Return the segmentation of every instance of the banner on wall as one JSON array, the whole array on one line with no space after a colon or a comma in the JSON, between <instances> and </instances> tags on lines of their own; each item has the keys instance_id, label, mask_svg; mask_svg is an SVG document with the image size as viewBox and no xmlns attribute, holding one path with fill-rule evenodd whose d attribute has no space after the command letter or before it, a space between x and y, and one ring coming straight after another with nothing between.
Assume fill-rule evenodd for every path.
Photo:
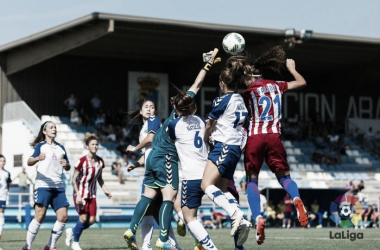
<instances>
[{"instance_id":1,"label":"banner on wall","mask_svg":"<svg viewBox=\"0 0 380 250\"><path fill-rule=\"evenodd\" d=\"M160 119L164 119L168 117L169 113L168 81L168 76L167 74L148 72L136 72L130 71L128 75L128 80L129 84L128 91L128 109L131 111L139 108L138 105L139 101L141 101L147 98L152 100L157 104L156 110L156 114Z\"/></svg>"}]
</instances>

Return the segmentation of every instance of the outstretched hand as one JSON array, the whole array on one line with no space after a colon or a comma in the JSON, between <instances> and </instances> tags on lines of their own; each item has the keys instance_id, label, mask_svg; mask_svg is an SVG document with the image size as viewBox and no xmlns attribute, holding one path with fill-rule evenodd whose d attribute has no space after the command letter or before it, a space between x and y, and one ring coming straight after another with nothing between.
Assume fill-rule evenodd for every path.
<instances>
[{"instance_id":1,"label":"outstretched hand","mask_svg":"<svg viewBox=\"0 0 380 250\"><path fill-rule=\"evenodd\" d=\"M209 52L205 53L202 54L203 60L204 63L205 61L205 64L203 68L204 70L209 71L209 70L211 67L213 65L217 63L221 62L221 58L219 57L215 58L218 52L218 49L215 48L214 50Z\"/></svg>"},{"instance_id":2,"label":"outstretched hand","mask_svg":"<svg viewBox=\"0 0 380 250\"><path fill-rule=\"evenodd\" d=\"M287 69L290 71L295 70L295 61L292 59L287 59L286 62Z\"/></svg>"}]
</instances>

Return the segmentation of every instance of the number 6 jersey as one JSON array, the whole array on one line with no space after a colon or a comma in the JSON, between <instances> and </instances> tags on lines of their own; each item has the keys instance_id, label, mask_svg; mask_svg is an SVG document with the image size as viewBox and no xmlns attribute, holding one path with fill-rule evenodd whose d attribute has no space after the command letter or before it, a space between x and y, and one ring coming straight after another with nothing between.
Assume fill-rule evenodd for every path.
<instances>
[{"instance_id":1,"label":"number 6 jersey","mask_svg":"<svg viewBox=\"0 0 380 250\"><path fill-rule=\"evenodd\" d=\"M202 179L204 170L207 162L208 151L206 143L204 143L203 139L205 127L205 123L204 119L199 116L195 115L190 115L182 118L182 116L170 122L168 127L169 129L169 135L171 140L175 141L175 146L177 150L181 165L183 178L185 180L197 180Z\"/></svg>"}]
</instances>

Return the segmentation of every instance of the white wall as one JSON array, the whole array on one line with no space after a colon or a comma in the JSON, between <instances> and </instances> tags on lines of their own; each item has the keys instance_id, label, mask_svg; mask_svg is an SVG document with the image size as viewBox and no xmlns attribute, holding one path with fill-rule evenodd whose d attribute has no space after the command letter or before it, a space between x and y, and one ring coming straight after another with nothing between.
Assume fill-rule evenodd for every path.
<instances>
[{"instance_id":1,"label":"white wall","mask_svg":"<svg viewBox=\"0 0 380 250\"><path fill-rule=\"evenodd\" d=\"M28 167L27 162L28 158L32 155L33 149L29 144L35 139L31 131L25 124L22 120L14 120L2 124L2 144L3 152L0 153L6 157L6 162L5 169L11 173L12 179L16 175L21 171L20 167L14 169L14 155L22 154L23 166L25 166L27 172L29 176L33 176L35 173L35 167ZM13 183L18 183L18 178L17 180Z\"/></svg>"}]
</instances>

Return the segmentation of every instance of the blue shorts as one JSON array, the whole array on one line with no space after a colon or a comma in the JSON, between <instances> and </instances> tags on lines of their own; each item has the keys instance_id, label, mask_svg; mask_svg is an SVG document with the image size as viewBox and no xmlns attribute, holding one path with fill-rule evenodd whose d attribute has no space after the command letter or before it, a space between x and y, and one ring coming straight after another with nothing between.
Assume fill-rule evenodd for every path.
<instances>
[{"instance_id":1,"label":"blue shorts","mask_svg":"<svg viewBox=\"0 0 380 250\"><path fill-rule=\"evenodd\" d=\"M6 207L6 201L4 200L0 200L0 209L5 209Z\"/></svg>"},{"instance_id":2,"label":"blue shorts","mask_svg":"<svg viewBox=\"0 0 380 250\"><path fill-rule=\"evenodd\" d=\"M204 194L203 190L201 188L201 184L202 180L201 179L199 180L184 180L182 181L181 200L181 207L187 206L189 208L197 208L202 205L201 204L202 198Z\"/></svg>"},{"instance_id":3,"label":"blue shorts","mask_svg":"<svg viewBox=\"0 0 380 250\"><path fill-rule=\"evenodd\" d=\"M214 148L210 154L209 153L208 159L212 161L218 168L219 172L222 176L224 178L226 178L230 180L233 180L233 176L237 165L240 159L241 155L241 150L239 145L229 145L219 142L215 142L214 147Z\"/></svg>"},{"instance_id":4,"label":"blue shorts","mask_svg":"<svg viewBox=\"0 0 380 250\"><path fill-rule=\"evenodd\" d=\"M34 192L34 199L35 205L40 204L45 207L48 208L49 204L53 209L55 211L63 207L68 207L69 203L66 196L64 188L37 188Z\"/></svg>"}]
</instances>

